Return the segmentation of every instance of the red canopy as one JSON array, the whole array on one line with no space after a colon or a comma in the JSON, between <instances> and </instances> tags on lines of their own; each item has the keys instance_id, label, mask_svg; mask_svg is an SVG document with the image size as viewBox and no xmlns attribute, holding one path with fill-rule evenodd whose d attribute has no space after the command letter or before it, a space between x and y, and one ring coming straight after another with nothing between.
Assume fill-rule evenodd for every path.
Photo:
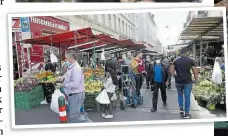
<instances>
[{"instance_id":1,"label":"red canopy","mask_svg":"<svg viewBox=\"0 0 228 136\"><path fill-rule=\"evenodd\" d=\"M30 39L23 40L22 42L24 43L33 44L50 45L50 46L68 48L68 47L73 48L75 47L81 50L82 49L88 49L94 47L102 47L106 45L110 45L119 46L116 48L131 48L135 47L139 48L143 48L146 47L142 44L135 44L132 40L128 39L129 40L124 40L120 41L107 35L103 34L94 35L91 28L89 26L88 28L78 29L80 30L71 31L63 33L55 34L47 36L38 37Z\"/></svg>"}]
</instances>

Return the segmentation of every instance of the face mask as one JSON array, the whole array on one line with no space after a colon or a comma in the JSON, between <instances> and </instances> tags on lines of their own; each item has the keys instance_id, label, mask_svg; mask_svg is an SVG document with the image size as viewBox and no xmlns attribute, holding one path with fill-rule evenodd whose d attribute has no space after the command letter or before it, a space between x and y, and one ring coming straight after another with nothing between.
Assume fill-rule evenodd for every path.
<instances>
[{"instance_id":1,"label":"face mask","mask_svg":"<svg viewBox=\"0 0 228 136\"><path fill-rule=\"evenodd\" d=\"M160 60L156 60L156 64L160 64Z\"/></svg>"}]
</instances>

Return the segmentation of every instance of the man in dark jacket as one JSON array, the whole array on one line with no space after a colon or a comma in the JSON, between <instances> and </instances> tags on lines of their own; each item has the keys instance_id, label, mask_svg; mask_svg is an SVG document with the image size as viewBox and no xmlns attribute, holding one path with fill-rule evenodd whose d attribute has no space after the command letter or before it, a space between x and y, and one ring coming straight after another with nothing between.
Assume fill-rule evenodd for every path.
<instances>
[{"instance_id":1,"label":"man in dark jacket","mask_svg":"<svg viewBox=\"0 0 228 136\"><path fill-rule=\"evenodd\" d=\"M151 70L151 65L152 65L150 60L150 56L146 56L145 67L147 73L146 78L146 82L147 88L148 90L150 85L149 85L151 78L150 80L151 75L150 77L151 73L150 74Z\"/></svg>"},{"instance_id":2,"label":"man in dark jacket","mask_svg":"<svg viewBox=\"0 0 228 136\"><path fill-rule=\"evenodd\" d=\"M153 109L152 107L151 112L156 112L157 110L157 106L158 98L159 88L161 92L162 102L163 100L163 106L167 106L167 100L166 89L166 85L168 85L168 82L170 77L169 72L166 66L159 61L161 60L156 60L156 64L152 67L151 76L151 85L153 85L154 89L153 97L152 99Z\"/></svg>"}]
</instances>

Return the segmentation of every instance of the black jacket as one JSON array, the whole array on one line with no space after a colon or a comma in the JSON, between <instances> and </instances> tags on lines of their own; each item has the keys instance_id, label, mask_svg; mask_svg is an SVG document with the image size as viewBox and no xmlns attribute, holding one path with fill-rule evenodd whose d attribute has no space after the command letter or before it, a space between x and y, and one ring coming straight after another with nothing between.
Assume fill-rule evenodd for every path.
<instances>
[{"instance_id":1,"label":"black jacket","mask_svg":"<svg viewBox=\"0 0 228 136\"><path fill-rule=\"evenodd\" d=\"M162 67L162 77L164 85L168 80L169 82L169 80L171 77L171 75L169 71L169 67L168 67L161 63ZM155 63L153 67L152 65L151 72L150 76L151 74L150 80L151 78L151 84L154 84L154 77L155 69L154 69L156 64Z\"/></svg>"},{"instance_id":2,"label":"black jacket","mask_svg":"<svg viewBox=\"0 0 228 136\"><path fill-rule=\"evenodd\" d=\"M145 61L145 69L148 74L150 74L151 70L151 66L152 66L151 62L147 61Z\"/></svg>"},{"instance_id":3,"label":"black jacket","mask_svg":"<svg viewBox=\"0 0 228 136\"><path fill-rule=\"evenodd\" d=\"M48 71L49 70L53 72L57 71L56 70L55 65L51 63L47 63L45 66L45 70Z\"/></svg>"}]
</instances>

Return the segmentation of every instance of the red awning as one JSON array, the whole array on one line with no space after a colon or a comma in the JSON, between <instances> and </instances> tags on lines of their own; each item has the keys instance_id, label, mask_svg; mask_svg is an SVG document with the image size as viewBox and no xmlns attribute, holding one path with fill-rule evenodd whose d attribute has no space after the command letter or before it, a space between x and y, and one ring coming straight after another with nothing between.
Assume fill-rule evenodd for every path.
<instances>
[{"instance_id":1,"label":"red awning","mask_svg":"<svg viewBox=\"0 0 228 136\"><path fill-rule=\"evenodd\" d=\"M45 36L29 39L24 40L21 42L29 44L35 44L48 45L58 47L73 48L77 48L81 50L86 49L91 49L95 46L96 47L100 47L104 48L104 46L109 45L117 46L117 48L144 48L146 47L142 44L135 44L132 40L128 39L129 40L124 40L120 41L107 35L103 34L94 35L91 28L89 27L90 28L86 28L73 31Z\"/></svg>"},{"instance_id":2,"label":"red awning","mask_svg":"<svg viewBox=\"0 0 228 136\"><path fill-rule=\"evenodd\" d=\"M38 38L27 39L22 41L23 43L34 44L39 44L57 46L57 47L62 46L69 46L73 44L73 45L77 44L81 44L87 42L92 41L93 37L93 34L91 28L83 28L85 29L80 29L75 31L71 31L63 33L55 34L47 36L37 37Z\"/></svg>"},{"instance_id":3,"label":"red awning","mask_svg":"<svg viewBox=\"0 0 228 136\"><path fill-rule=\"evenodd\" d=\"M83 49L93 47L94 45L98 46L106 44L122 44L116 39L112 38L108 35L103 34L95 35L92 33L92 29L90 28L83 28L85 29L80 29L75 31L71 31L63 33L56 34L52 35L39 37L30 39L23 40L22 42L24 43L33 44L37 44L48 45L58 47L63 46L70 47L74 47L74 46L80 49Z\"/></svg>"}]
</instances>

